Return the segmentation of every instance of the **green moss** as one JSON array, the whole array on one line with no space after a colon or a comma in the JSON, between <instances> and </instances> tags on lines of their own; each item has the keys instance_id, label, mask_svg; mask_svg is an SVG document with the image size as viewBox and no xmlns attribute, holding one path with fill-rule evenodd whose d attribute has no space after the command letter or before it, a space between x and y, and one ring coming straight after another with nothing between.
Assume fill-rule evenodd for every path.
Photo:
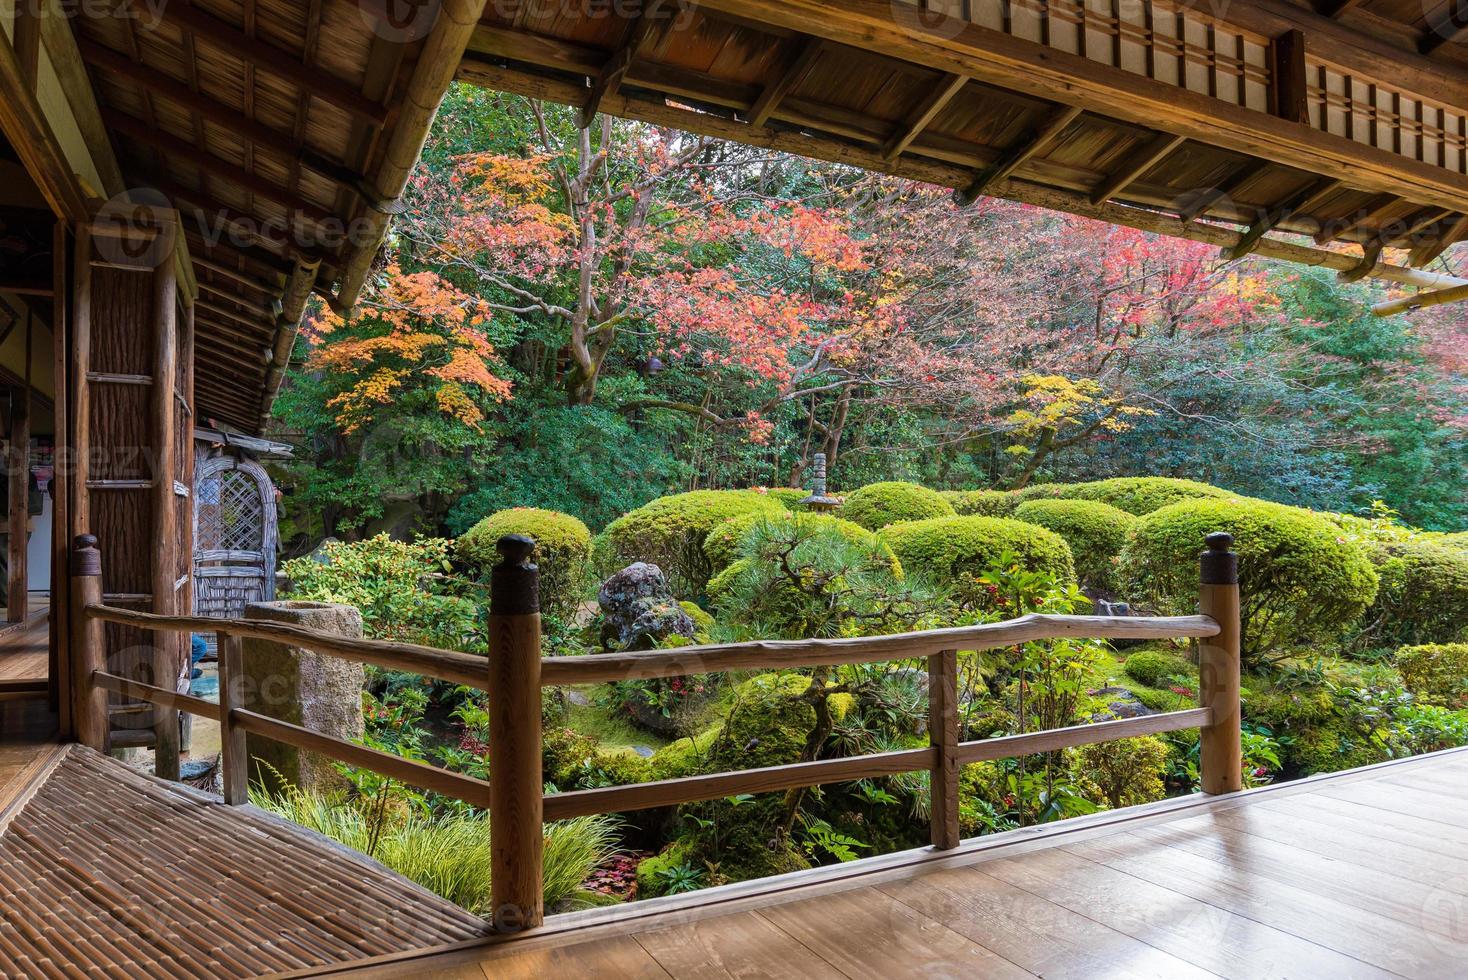
<instances>
[{"instance_id":1,"label":"green moss","mask_svg":"<svg viewBox=\"0 0 1468 980\"><path fill-rule=\"evenodd\" d=\"M604 566L642 561L658 564L677 594L688 597L702 593L712 572L703 550L703 544L710 531L734 517L755 512L777 514L786 512L779 500L753 491L702 490L659 498L613 521L603 533L598 550L598 564Z\"/></svg>"},{"instance_id":2,"label":"green moss","mask_svg":"<svg viewBox=\"0 0 1468 980\"><path fill-rule=\"evenodd\" d=\"M985 489L962 491L940 491L940 495L952 506L955 513L960 516L1010 516L1018 502L1018 497L1011 492Z\"/></svg>"},{"instance_id":3,"label":"green moss","mask_svg":"<svg viewBox=\"0 0 1468 980\"><path fill-rule=\"evenodd\" d=\"M722 723L716 723L698 734L678 739L655 752L648 761L651 777L657 780L679 778L716 770L708 768L711 747L718 738L722 730Z\"/></svg>"},{"instance_id":4,"label":"green moss","mask_svg":"<svg viewBox=\"0 0 1468 980\"><path fill-rule=\"evenodd\" d=\"M1138 651L1129 655L1124 662L1123 668L1128 676L1146 686L1155 688L1165 686L1170 679L1176 676L1196 677L1197 668L1184 658L1170 654L1152 651Z\"/></svg>"},{"instance_id":5,"label":"green moss","mask_svg":"<svg viewBox=\"0 0 1468 980\"><path fill-rule=\"evenodd\" d=\"M700 867L692 858L693 845L691 841L679 840L675 841L660 853L642 860L636 867L637 897L641 899L658 897L664 894L667 884L661 873L684 864Z\"/></svg>"},{"instance_id":6,"label":"green moss","mask_svg":"<svg viewBox=\"0 0 1468 980\"><path fill-rule=\"evenodd\" d=\"M938 492L917 484L901 482L881 482L860 488L847 497L840 511L842 518L874 531L895 523L915 521L955 515L954 508Z\"/></svg>"},{"instance_id":7,"label":"green moss","mask_svg":"<svg viewBox=\"0 0 1468 980\"><path fill-rule=\"evenodd\" d=\"M579 519L567 514L532 508L515 508L492 514L476 524L455 542L455 558L474 576L486 580L490 570L500 559L495 545L502 536L513 534L529 536L537 543L533 559L539 567L542 607L547 611L568 618L574 615L588 584L592 551L590 530Z\"/></svg>"},{"instance_id":8,"label":"green moss","mask_svg":"<svg viewBox=\"0 0 1468 980\"><path fill-rule=\"evenodd\" d=\"M1408 689L1423 703L1452 708L1468 707L1468 643L1405 646L1396 652L1395 663Z\"/></svg>"},{"instance_id":9,"label":"green moss","mask_svg":"<svg viewBox=\"0 0 1468 980\"><path fill-rule=\"evenodd\" d=\"M1034 500L1022 503L1013 511L1015 519L1049 529L1065 539L1074 557L1077 575L1081 583L1107 591L1115 591L1117 587L1116 567L1121 552L1138 520L1128 512L1099 501L1083 500Z\"/></svg>"},{"instance_id":10,"label":"green moss","mask_svg":"<svg viewBox=\"0 0 1468 980\"><path fill-rule=\"evenodd\" d=\"M1297 643L1340 637L1373 601L1377 593L1378 577L1361 546L1343 538L1334 524L1307 511L1278 504L1236 498L1188 501L1165 507L1142 518L1122 553L1119 572L1125 594L1164 613L1185 614L1195 610L1198 593L1198 556L1209 533L1221 531L1233 534L1239 565L1246 659Z\"/></svg>"},{"instance_id":11,"label":"green moss","mask_svg":"<svg viewBox=\"0 0 1468 980\"><path fill-rule=\"evenodd\" d=\"M715 624L714 617L695 603L685 600L678 602L680 606L693 622L695 629L694 640L699 643L708 643L710 633Z\"/></svg>"},{"instance_id":12,"label":"green moss","mask_svg":"<svg viewBox=\"0 0 1468 980\"><path fill-rule=\"evenodd\" d=\"M891 525L881 532L908 574L922 576L957 587L961 592L977 595L980 589L977 579L991 569L1004 553L1012 553L1028 570L1047 573L1063 583L1075 583L1075 572L1070 548L1060 536L1048 530L1012 519L974 516L939 518Z\"/></svg>"}]
</instances>

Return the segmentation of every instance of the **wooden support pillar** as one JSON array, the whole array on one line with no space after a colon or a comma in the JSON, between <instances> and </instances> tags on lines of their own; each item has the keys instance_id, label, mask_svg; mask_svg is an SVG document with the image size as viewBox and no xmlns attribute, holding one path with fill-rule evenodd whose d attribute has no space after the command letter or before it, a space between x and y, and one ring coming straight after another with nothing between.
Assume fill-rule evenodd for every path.
<instances>
[{"instance_id":1,"label":"wooden support pillar","mask_svg":"<svg viewBox=\"0 0 1468 980\"><path fill-rule=\"evenodd\" d=\"M26 619L28 600L29 474L30 409L31 391L28 387L12 388L10 394L10 421L6 459L8 479L8 571L6 620L11 623L20 623ZM26 349L29 353L30 318L28 313Z\"/></svg>"},{"instance_id":2,"label":"wooden support pillar","mask_svg":"<svg viewBox=\"0 0 1468 980\"><path fill-rule=\"evenodd\" d=\"M930 780L931 843L935 848L950 849L958 846L960 840L959 817L959 768L956 753L960 738L957 698L958 673L956 650L946 650L928 657L929 688L929 738L935 752L935 760Z\"/></svg>"},{"instance_id":3,"label":"wooden support pillar","mask_svg":"<svg viewBox=\"0 0 1468 980\"><path fill-rule=\"evenodd\" d=\"M502 561L492 569L489 638L488 702L490 747L494 761L494 786L490 804L491 836L492 922L497 932L513 933L539 925L543 919L543 805L540 658L541 625L538 568L530 561L535 545L531 538L508 534L496 544Z\"/></svg>"},{"instance_id":4,"label":"wooden support pillar","mask_svg":"<svg viewBox=\"0 0 1468 980\"><path fill-rule=\"evenodd\" d=\"M177 508L173 486L176 475L176 404L174 383L177 375L178 293L171 248L162 263L153 271L154 327L156 342L153 373L151 442L155 453L152 494L153 530L151 565L151 588L153 612L162 615L175 614ZM179 779L180 730L178 709L159 705L154 708L155 772L161 779ZM182 668L182 635L170 632L153 633L153 683L174 691Z\"/></svg>"},{"instance_id":5,"label":"wooden support pillar","mask_svg":"<svg viewBox=\"0 0 1468 980\"><path fill-rule=\"evenodd\" d=\"M105 623L85 617L86 606L102 603L101 560L96 538L88 533L76 536L71 558L71 616L73 700L72 712L78 741L102 753L110 748L110 728L107 692L92 682L94 671L106 669Z\"/></svg>"},{"instance_id":6,"label":"wooden support pillar","mask_svg":"<svg viewBox=\"0 0 1468 980\"><path fill-rule=\"evenodd\" d=\"M1241 711L1241 632L1238 557L1231 549L1233 536L1222 532L1207 535L1207 549L1201 555L1200 613L1213 619L1220 627L1220 634L1199 641L1199 705L1213 710L1212 722L1201 730L1199 766L1203 792L1214 795L1242 790Z\"/></svg>"},{"instance_id":7,"label":"wooden support pillar","mask_svg":"<svg viewBox=\"0 0 1468 980\"><path fill-rule=\"evenodd\" d=\"M217 636L222 762L223 799L227 805L240 805L248 802L249 760L246 741L246 730L235 721L234 710L245 706L244 687L245 678L240 637L220 631Z\"/></svg>"},{"instance_id":8,"label":"wooden support pillar","mask_svg":"<svg viewBox=\"0 0 1468 980\"><path fill-rule=\"evenodd\" d=\"M1298 30L1291 30L1275 38L1271 46L1271 71L1270 102L1274 114L1291 122L1309 123L1305 34Z\"/></svg>"}]
</instances>

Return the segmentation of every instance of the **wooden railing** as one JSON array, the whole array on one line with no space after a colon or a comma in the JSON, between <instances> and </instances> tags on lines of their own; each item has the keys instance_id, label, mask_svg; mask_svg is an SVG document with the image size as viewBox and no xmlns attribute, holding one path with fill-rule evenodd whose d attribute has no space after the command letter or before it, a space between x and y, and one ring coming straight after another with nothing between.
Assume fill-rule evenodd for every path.
<instances>
[{"instance_id":1,"label":"wooden railing","mask_svg":"<svg viewBox=\"0 0 1468 980\"><path fill-rule=\"evenodd\" d=\"M1000 623L869 638L738 643L633 653L541 658L537 568L529 561L534 542L514 535L498 542L502 560L492 571L488 662L475 656L409 644L345 638L272 622L153 615L101 604L100 557L90 535L77 538L73 569L77 670L76 713L81 740L101 750L108 748L107 691L152 703L164 711L186 711L221 723L225 800L232 805L247 802L248 772L244 735L259 735L454 797L489 811L492 829L492 898L497 929L516 932L541 922L543 822L923 771L931 773L931 844L941 850L959 845L959 768L967 763L1016 757L1125 738L1199 728L1202 790L1213 795L1241 788L1239 589L1231 536L1215 533L1202 554L1199 615L1167 618L1032 615ZM542 790L540 695L543 687L707 673L818 667L925 658L929 677L929 743L927 747L547 795ZM240 640L252 637L486 690L494 784L322 735L241 707L244 680ZM975 741L960 741L957 653L1060 638L1199 640L1199 707L1187 710ZM103 652L105 623L158 631L219 633L220 704L108 673Z\"/></svg>"}]
</instances>

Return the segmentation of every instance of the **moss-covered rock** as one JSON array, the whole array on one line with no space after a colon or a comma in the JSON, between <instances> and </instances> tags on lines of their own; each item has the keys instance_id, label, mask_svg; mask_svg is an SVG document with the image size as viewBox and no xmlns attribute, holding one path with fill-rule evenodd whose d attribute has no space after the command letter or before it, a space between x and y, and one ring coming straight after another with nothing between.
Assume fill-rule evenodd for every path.
<instances>
[{"instance_id":1,"label":"moss-covered rock","mask_svg":"<svg viewBox=\"0 0 1468 980\"><path fill-rule=\"evenodd\" d=\"M1084 500L1033 500L1021 504L1013 511L1015 519L1047 528L1063 537L1073 553L1078 578L1083 585L1114 593L1118 583L1116 569L1121 551L1137 523L1137 518L1125 511L1100 501Z\"/></svg>"},{"instance_id":2,"label":"moss-covered rock","mask_svg":"<svg viewBox=\"0 0 1468 980\"><path fill-rule=\"evenodd\" d=\"M1403 646L1395 655L1395 664L1409 690L1423 703L1456 709L1468 707L1468 643Z\"/></svg>"},{"instance_id":3,"label":"moss-covered rock","mask_svg":"<svg viewBox=\"0 0 1468 980\"><path fill-rule=\"evenodd\" d=\"M622 564L641 561L657 564L667 576L675 592L685 598L702 593L712 572L703 550L703 544L710 531L734 517L754 512L777 514L786 512L779 500L768 495L746 490L701 490L659 498L613 521L600 538L598 562L605 569L605 563Z\"/></svg>"},{"instance_id":4,"label":"moss-covered rock","mask_svg":"<svg viewBox=\"0 0 1468 980\"><path fill-rule=\"evenodd\" d=\"M885 528L880 534L897 556L907 574L924 576L956 588L960 594L971 600L979 600L984 590L978 579L995 566L1002 554L1013 554L1026 569L1051 575L1060 583L1075 583L1075 570L1070 548L1059 535L1038 526L1007 518L957 516L894 524Z\"/></svg>"},{"instance_id":5,"label":"moss-covered rock","mask_svg":"<svg viewBox=\"0 0 1468 980\"><path fill-rule=\"evenodd\" d=\"M872 484L860 488L847 497L840 511L842 518L874 531L891 524L955 515L954 508L938 492L917 484L893 481Z\"/></svg>"},{"instance_id":6,"label":"moss-covered rock","mask_svg":"<svg viewBox=\"0 0 1468 980\"><path fill-rule=\"evenodd\" d=\"M537 543L532 560L539 566L542 609L565 618L573 616L589 584L592 537L585 524L573 516L553 511L533 508L516 508L497 512L483 519L455 541L455 558L472 575L485 580L499 559L496 544L501 537L512 534L528 536Z\"/></svg>"},{"instance_id":7,"label":"moss-covered rock","mask_svg":"<svg viewBox=\"0 0 1468 980\"><path fill-rule=\"evenodd\" d=\"M1198 556L1209 533L1222 531L1233 534L1239 559L1245 658L1254 658L1267 651L1309 641L1339 637L1356 622L1377 595L1378 577L1362 546L1343 538L1334 524L1305 510L1271 503L1233 498L1187 501L1165 507L1142 518L1122 552L1118 572L1127 597L1166 613L1185 614L1195 610L1198 593Z\"/></svg>"},{"instance_id":8,"label":"moss-covered rock","mask_svg":"<svg viewBox=\"0 0 1468 980\"><path fill-rule=\"evenodd\" d=\"M1010 516L1020 499L1012 492L988 489L960 491L940 491L940 495L953 507L955 513L960 516Z\"/></svg>"},{"instance_id":9,"label":"moss-covered rock","mask_svg":"<svg viewBox=\"0 0 1468 980\"><path fill-rule=\"evenodd\" d=\"M1196 676L1197 667L1181 657L1157 651L1139 651L1128 656L1124 663L1123 668L1126 674L1138 683L1154 688L1164 686L1169 679L1177 676L1188 677Z\"/></svg>"},{"instance_id":10,"label":"moss-covered rock","mask_svg":"<svg viewBox=\"0 0 1468 980\"><path fill-rule=\"evenodd\" d=\"M684 600L679 602L679 605L693 623L694 631L690 639L700 644L709 642L711 632L715 624L714 617L695 603Z\"/></svg>"}]
</instances>

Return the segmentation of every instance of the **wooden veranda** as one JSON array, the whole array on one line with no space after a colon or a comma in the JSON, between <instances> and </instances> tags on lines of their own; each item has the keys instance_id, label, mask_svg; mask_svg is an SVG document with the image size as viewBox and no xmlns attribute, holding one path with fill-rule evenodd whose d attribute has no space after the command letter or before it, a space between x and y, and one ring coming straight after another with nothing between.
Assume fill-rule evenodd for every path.
<instances>
[{"instance_id":1,"label":"wooden veranda","mask_svg":"<svg viewBox=\"0 0 1468 980\"><path fill-rule=\"evenodd\" d=\"M1239 793L1238 591L1223 540L1204 558L1200 615L1171 620L1048 618L906 637L685 649L676 653L542 660L528 542L511 542L495 586L492 658L321 636L272 623L192 619L191 435L198 426L256 435L263 427L312 294L345 314L361 296L438 106L453 79L610 114L949 186L961 202L988 194L1338 272L1418 289L1380 312L1468 298L1442 256L1468 235L1468 36L1459 0L1233 0L1229 3L990 0L442 0L435 2L205 0L84 4L30 0L0 7L0 217L13 244L0 255L0 299L54 341L2 376L52 385L54 434L46 691L30 676L0 700L0 777L10 795L0 845L0 957L24 975L219 975L223 952L174 944L149 959L146 931L233 929L235 973L351 968L690 975L895 974L947 968L1024 974L1463 975L1456 922L1468 854L1458 781L1468 764L1455 753L1292 788ZM695 672L919 658L928 663L931 745L903 751L544 797L540 770L540 687ZM544 820L926 770L933 786L932 848L820 873L634 907L620 926L610 913L541 921L540 852ZM321 841L291 837L288 854L247 807L245 733L318 751L490 809L494 828L495 935ZM353 745L239 707L240 637L257 636L489 690L495 785ZM1199 706L1167 715L962 743L954 714L954 650L1060 636L1198 638L1204 667ZM975 843L958 840L957 773L960 764L1187 727L1201 730L1203 797ZM223 732L224 801L209 801L123 770L94 752L147 745L163 781L178 776L179 712L217 720ZM124 810L169 840L213 822L251 847L176 854L119 834L107 809ZM185 634L219 630L221 702L187 694ZM389 898L424 930L341 925L328 899L350 900L353 874L370 902ZM292 888L259 863L266 852L341 886L291 913ZM457 960L401 962L402 953L458 940ZM320 949L317 961L273 959L285 935ZM26 434L24 410L10 418L11 487ZM14 490L6 523L17 554L28 516ZM232 896L230 914L189 896ZM177 901L146 918L160 889ZM114 728L119 712L144 723Z\"/></svg>"}]
</instances>

